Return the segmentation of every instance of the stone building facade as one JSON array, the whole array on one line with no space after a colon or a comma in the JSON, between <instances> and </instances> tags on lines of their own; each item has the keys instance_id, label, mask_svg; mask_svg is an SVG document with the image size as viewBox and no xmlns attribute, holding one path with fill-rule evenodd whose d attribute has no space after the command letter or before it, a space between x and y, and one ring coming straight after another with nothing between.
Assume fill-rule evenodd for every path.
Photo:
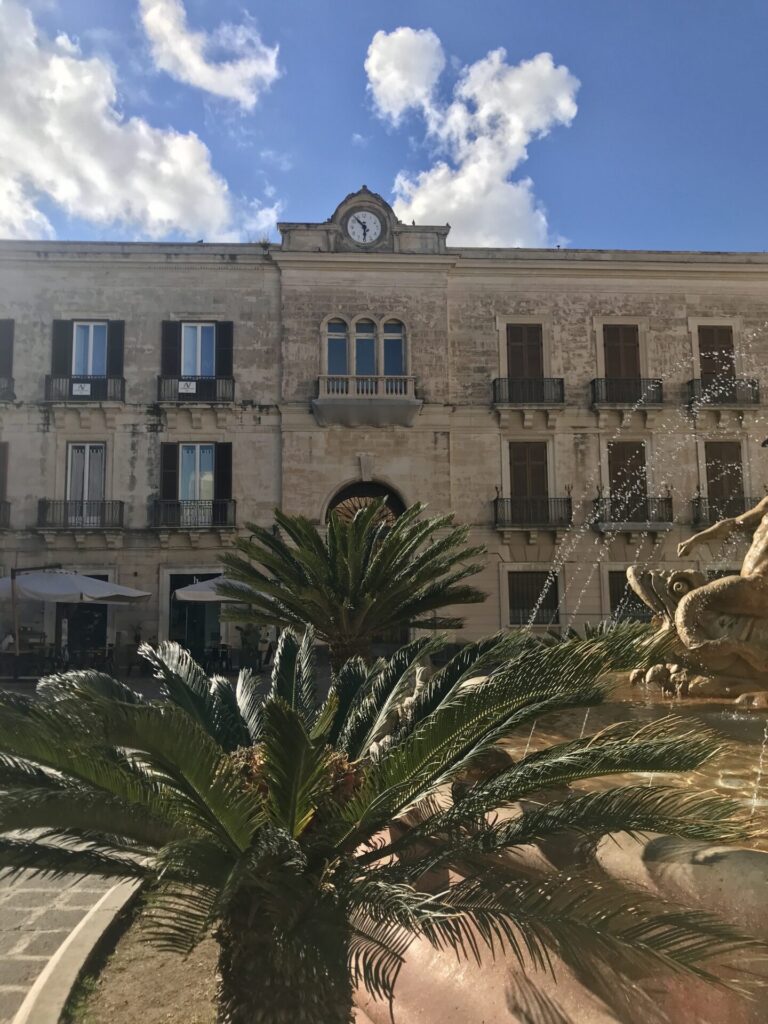
<instances>
[{"instance_id":1,"label":"stone building facade","mask_svg":"<svg viewBox=\"0 0 768 1024\"><path fill-rule=\"evenodd\" d=\"M622 582L627 564L673 564L677 542L714 517L739 510L768 487L765 390L768 361L768 257L764 254L454 248L448 244L449 227L401 225L384 199L364 189L347 197L324 224L281 224L282 244L6 242L0 244L0 559L4 573L15 567L58 564L152 592L145 605L86 613L74 608L23 609L52 642L130 644L134 636L178 638L199 647L223 637L237 644L233 627L218 627L217 606L183 605L171 598L176 587L218 572L218 555L250 521L269 525L275 506L322 523L335 503L350 509L378 493L389 495L393 509L421 500L434 512L452 510L489 552L479 583L489 600L467 610L465 636L521 624L578 626L632 609ZM700 567L713 572L739 564L739 550L702 550Z\"/></svg>"}]
</instances>

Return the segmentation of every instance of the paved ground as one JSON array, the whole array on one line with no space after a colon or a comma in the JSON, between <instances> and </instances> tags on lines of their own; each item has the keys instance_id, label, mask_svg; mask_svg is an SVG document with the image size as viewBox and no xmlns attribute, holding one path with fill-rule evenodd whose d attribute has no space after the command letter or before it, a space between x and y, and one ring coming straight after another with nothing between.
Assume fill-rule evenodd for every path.
<instances>
[{"instance_id":1,"label":"paved ground","mask_svg":"<svg viewBox=\"0 0 768 1024\"><path fill-rule=\"evenodd\" d=\"M85 879L66 876L56 879L34 877L26 872L11 882L0 876L0 1024L9 1024L32 984L51 956L72 930L113 883L96 878Z\"/></svg>"}]
</instances>

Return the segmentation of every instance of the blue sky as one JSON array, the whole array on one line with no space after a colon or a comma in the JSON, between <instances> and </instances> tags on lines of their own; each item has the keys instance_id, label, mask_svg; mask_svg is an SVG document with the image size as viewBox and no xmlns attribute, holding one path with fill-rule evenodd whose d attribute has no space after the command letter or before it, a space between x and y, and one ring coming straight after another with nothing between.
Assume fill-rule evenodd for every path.
<instances>
[{"instance_id":1,"label":"blue sky","mask_svg":"<svg viewBox=\"0 0 768 1024\"><path fill-rule=\"evenodd\" d=\"M453 224L452 240L469 244L561 244L582 247L730 249L768 249L766 96L768 7L762 0L478 0L474 3L318 0L0 0L0 150L13 155L0 170L0 236L76 238L276 238L275 220L324 220L343 196L364 183L393 202L402 218ZM13 93L3 89L3 64Z\"/></svg>"}]
</instances>

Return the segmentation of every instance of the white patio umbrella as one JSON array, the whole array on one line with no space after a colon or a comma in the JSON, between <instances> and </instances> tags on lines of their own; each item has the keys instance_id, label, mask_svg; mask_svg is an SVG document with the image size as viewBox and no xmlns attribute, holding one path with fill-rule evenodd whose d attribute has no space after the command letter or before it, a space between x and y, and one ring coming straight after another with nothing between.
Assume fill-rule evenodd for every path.
<instances>
[{"instance_id":1,"label":"white patio umbrella","mask_svg":"<svg viewBox=\"0 0 768 1024\"><path fill-rule=\"evenodd\" d=\"M67 571L50 569L20 572L16 575L0 578L0 600L10 600L22 598L55 603L109 603L132 604L148 599L151 593Z\"/></svg>"},{"instance_id":2,"label":"white patio umbrella","mask_svg":"<svg viewBox=\"0 0 768 1024\"><path fill-rule=\"evenodd\" d=\"M174 597L181 601L214 603L235 601L234 598L223 596L217 593L217 586L227 579L221 575L216 577L185 586L174 591Z\"/></svg>"}]
</instances>

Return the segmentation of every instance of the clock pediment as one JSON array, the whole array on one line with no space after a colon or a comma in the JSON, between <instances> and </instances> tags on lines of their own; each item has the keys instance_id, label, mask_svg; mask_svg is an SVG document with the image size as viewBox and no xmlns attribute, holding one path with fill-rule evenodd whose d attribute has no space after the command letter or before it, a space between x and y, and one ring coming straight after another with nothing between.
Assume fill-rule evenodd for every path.
<instances>
[{"instance_id":1,"label":"clock pediment","mask_svg":"<svg viewBox=\"0 0 768 1024\"><path fill-rule=\"evenodd\" d=\"M347 195L328 219L321 223L283 223L277 224L282 236L283 251L436 254L444 253L449 226L425 227L403 224L383 197L364 186L360 189Z\"/></svg>"}]
</instances>

